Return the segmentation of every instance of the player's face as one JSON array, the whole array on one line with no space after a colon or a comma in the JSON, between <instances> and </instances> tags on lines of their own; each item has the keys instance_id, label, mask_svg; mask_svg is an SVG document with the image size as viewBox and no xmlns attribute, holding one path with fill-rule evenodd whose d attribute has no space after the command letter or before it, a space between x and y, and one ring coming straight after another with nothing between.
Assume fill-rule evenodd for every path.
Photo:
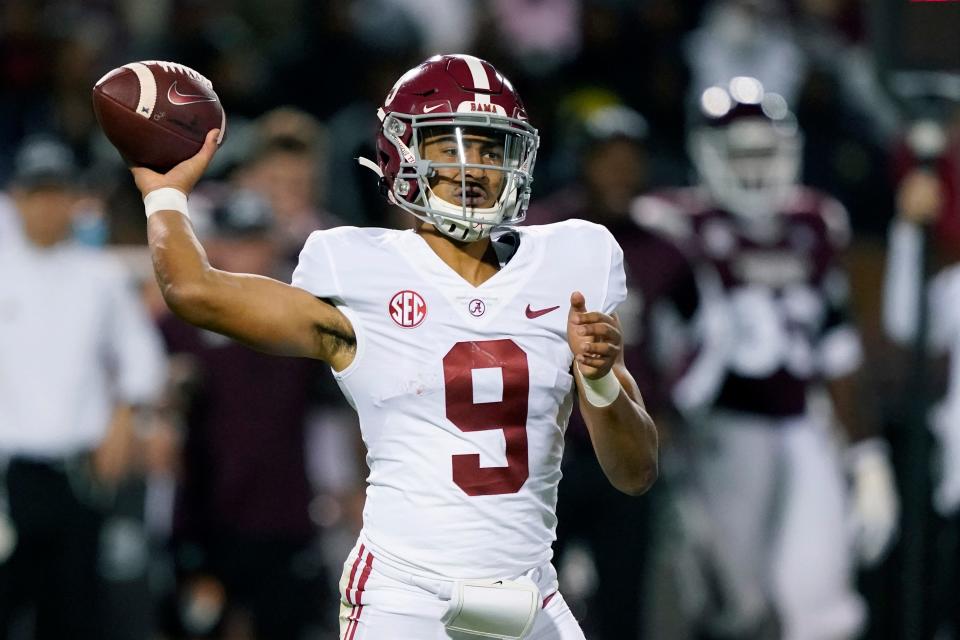
<instances>
[{"instance_id":1,"label":"player's face","mask_svg":"<svg viewBox=\"0 0 960 640\"><path fill-rule=\"evenodd\" d=\"M421 147L421 158L439 163L458 163L481 166L455 167L436 167L429 181L430 186L436 196L454 205L472 208L488 208L496 205L505 182L504 161L504 140L458 127L433 134L427 133ZM485 170L482 165L492 167Z\"/></svg>"}]
</instances>

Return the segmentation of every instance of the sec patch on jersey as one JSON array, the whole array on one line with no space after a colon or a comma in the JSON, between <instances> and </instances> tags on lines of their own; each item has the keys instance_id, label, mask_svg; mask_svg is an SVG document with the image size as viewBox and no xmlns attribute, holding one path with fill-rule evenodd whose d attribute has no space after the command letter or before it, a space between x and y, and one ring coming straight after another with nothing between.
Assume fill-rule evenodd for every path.
<instances>
[{"instance_id":1,"label":"sec patch on jersey","mask_svg":"<svg viewBox=\"0 0 960 640\"><path fill-rule=\"evenodd\" d=\"M126 64L105 74L93 87L93 106L98 121L106 136L129 164L163 172L199 152L208 130L220 128L217 144L222 143L226 128L225 113L211 82L196 71L177 63L157 61L144 61Z\"/></svg>"}]
</instances>

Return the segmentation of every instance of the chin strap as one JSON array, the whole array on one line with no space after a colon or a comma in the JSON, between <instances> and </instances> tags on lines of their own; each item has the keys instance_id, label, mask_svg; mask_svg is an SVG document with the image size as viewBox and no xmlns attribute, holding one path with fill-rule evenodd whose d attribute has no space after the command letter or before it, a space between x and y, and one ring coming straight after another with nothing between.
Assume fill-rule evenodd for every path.
<instances>
[{"instance_id":1,"label":"chin strap","mask_svg":"<svg viewBox=\"0 0 960 640\"><path fill-rule=\"evenodd\" d=\"M383 173L378 164L371 160L364 157L357 157L356 160L362 166L371 170L377 175L379 179L378 183L381 194L392 204L397 204L396 198L389 188Z\"/></svg>"},{"instance_id":2,"label":"chin strap","mask_svg":"<svg viewBox=\"0 0 960 640\"><path fill-rule=\"evenodd\" d=\"M380 179L384 177L383 173L378 164L371 160L364 157L357 157L356 159L358 163L362 166L371 170L377 174Z\"/></svg>"}]
</instances>

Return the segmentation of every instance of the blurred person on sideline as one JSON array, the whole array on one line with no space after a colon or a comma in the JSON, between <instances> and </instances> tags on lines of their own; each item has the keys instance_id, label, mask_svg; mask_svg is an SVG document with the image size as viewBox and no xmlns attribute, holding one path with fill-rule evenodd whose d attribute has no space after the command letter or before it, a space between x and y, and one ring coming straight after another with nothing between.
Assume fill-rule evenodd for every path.
<instances>
[{"instance_id":1,"label":"blurred person on sideline","mask_svg":"<svg viewBox=\"0 0 960 640\"><path fill-rule=\"evenodd\" d=\"M0 454L4 468L0 520L0 636L5 637L15 629L32 629L35 639L102 639L100 582L97 574L101 524L118 486L127 473L134 447L134 424L137 408L157 400L165 373L165 360L160 340L125 269L108 254L70 242L72 215L79 195L78 172L71 151L56 139L28 139L16 154L9 202L20 221L23 243L5 243L0 253L0 406Z\"/></svg>"},{"instance_id":2,"label":"blurred person on sideline","mask_svg":"<svg viewBox=\"0 0 960 640\"><path fill-rule=\"evenodd\" d=\"M254 148L252 158L240 168L234 181L240 188L252 189L264 195L276 219L275 231L280 243L280 258L295 265L296 256L310 233L317 229L335 227L340 223L322 208L325 174L323 162L326 132L320 122L307 113L288 107L272 110L254 122ZM273 274L288 277L290 272Z\"/></svg>"},{"instance_id":3,"label":"blurred person on sideline","mask_svg":"<svg viewBox=\"0 0 960 640\"><path fill-rule=\"evenodd\" d=\"M670 240L633 222L630 212L633 200L645 190L648 158L645 147L647 123L641 114L617 102L614 95L592 91L579 94L586 101L566 113L568 160L575 174L558 192L532 205L528 219L535 224L577 217L606 226L623 248L629 295L621 310L626 363L632 372L652 414L660 421L671 409L667 379L672 380L687 360L676 351L671 362L660 362L652 351L653 317L668 312L689 329L695 324L700 294L694 269L682 250ZM575 412L569 422L562 469L565 477L559 496L556 558L563 582L565 553L577 543L586 545L596 570L596 583L583 613L574 605L590 638L604 639L640 638L646 601L643 595L653 514L650 499L636 500L615 491L607 482L593 452L587 427ZM685 331L684 355L695 352L693 331Z\"/></svg>"},{"instance_id":4,"label":"blurred person on sideline","mask_svg":"<svg viewBox=\"0 0 960 640\"><path fill-rule=\"evenodd\" d=\"M908 370L912 380L919 379L923 387L905 387L904 399L913 410L908 413L912 428L924 420L933 437L931 451L932 507L946 520L947 532L955 536L960 510L960 247L960 173L960 106L952 103L941 117L916 122L908 128L903 147L898 150L901 177L897 190L897 216L890 228L884 286L883 323L888 336L897 344L911 350L914 358L925 357L924 364L932 371L924 376L913 367ZM960 609L955 589L940 601L947 628L960 629ZM941 571L955 579L960 567L960 556L955 545L943 545Z\"/></svg>"},{"instance_id":5,"label":"blurred person on sideline","mask_svg":"<svg viewBox=\"0 0 960 640\"><path fill-rule=\"evenodd\" d=\"M865 607L854 586L855 552L866 565L880 562L895 537L899 507L885 442L874 433L869 408L856 401L857 372L862 356L858 332L847 315L848 284L840 259L850 233L843 207L831 197L798 184L802 138L785 100L752 78L737 77L726 86L712 86L700 96L701 119L690 131L689 152L702 182L699 186L642 196L633 206L636 217L687 245L719 277L720 296L712 302L722 322L712 360L715 372L700 379L700 394L712 399L705 410L688 413L685 423L689 481L685 484L701 518L687 520L689 538L702 551L703 573L713 582L719 602L705 602L701 622L714 638L854 639L865 621ZM845 450L839 451L830 427L835 420L847 433ZM844 470L852 483L849 494L845 489Z\"/></svg>"},{"instance_id":6,"label":"blurred person on sideline","mask_svg":"<svg viewBox=\"0 0 960 640\"><path fill-rule=\"evenodd\" d=\"M921 304L925 304L927 349L932 358L947 357L948 367L945 392L936 401L927 418L936 443L933 471L935 480L933 505L942 516L949 517L960 511L960 267L956 248L943 246L956 241L948 235L951 229L946 220L957 215L956 195L949 181L956 178L938 171L945 165L955 169L956 140L946 140L947 134L940 125L929 122L922 125L929 128L923 134L940 138L936 145L939 149L933 162L915 162L902 178L897 191L897 217L890 229L884 288L883 320L886 332L897 344L912 347L919 333ZM928 283L923 269L926 262L940 265ZM931 228L930 243L925 242L925 228ZM937 256L935 260L925 256L925 251ZM955 129L950 137L957 138Z\"/></svg>"},{"instance_id":7,"label":"blurred person on sideline","mask_svg":"<svg viewBox=\"0 0 960 640\"><path fill-rule=\"evenodd\" d=\"M399 77L378 110L377 160L362 163L378 175L381 194L419 219L413 230L344 227L310 234L290 285L262 277L213 269L191 228L187 199L214 154L217 131L211 131L201 152L163 175L135 166L134 179L143 193L157 275L171 308L190 322L235 337L270 352L316 358L330 364L347 400L358 412L370 470L362 531L341 573L340 632L347 639L462 637L467 634L534 640L583 640L584 635L559 590L551 559L564 433L575 393L608 480L624 493L639 495L650 488L658 474L656 429L621 355L622 336L615 310L627 295L620 247L605 228L579 219L531 227L518 226L528 206L539 138L512 84L489 63L467 54L435 55Z\"/></svg>"},{"instance_id":8,"label":"blurred person on sideline","mask_svg":"<svg viewBox=\"0 0 960 640\"><path fill-rule=\"evenodd\" d=\"M307 470L307 433L309 414L320 399L321 366L312 360L266 356L224 336L194 327L168 313L159 322L178 373L173 404L180 409L184 428L171 536L179 586L175 605L182 629L190 638L301 638L316 620L324 583L317 551L317 529L309 514L313 492ZM204 239L212 264L221 269L271 276L279 269L280 250L273 233L277 222L266 199L252 190L235 190L219 196L206 217L195 216L198 235Z\"/></svg>"}]
</instances>

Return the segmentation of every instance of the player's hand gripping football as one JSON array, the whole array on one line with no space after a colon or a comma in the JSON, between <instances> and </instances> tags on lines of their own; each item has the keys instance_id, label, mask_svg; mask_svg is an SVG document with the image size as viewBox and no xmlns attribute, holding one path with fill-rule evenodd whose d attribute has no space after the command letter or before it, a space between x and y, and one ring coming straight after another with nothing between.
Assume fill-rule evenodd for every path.
<instances>
[{"instance_id":1,"label":"player's hand gripping football","mask_svg":"<svg viewBox=\"0 0 960 640\"><path fill-rule=\"evenodd\" d=\"M582 375L589 379L598 379L610 372L622 349L622 335L619 323L616 317L597 311L587 311L583 294L576 290L571 294L567 328L568 343L575 356L575 360Z\"/></svg>"},{"instance_id":2,"label":"player's hand gripping football","mask_svg":"<svg viewBox=\"0 0 960 640\"><path fill-rule=\"evenodd\" d=\"M217 138L220 129L213 129L208 132L203 145L197 154L175 166L165 174L159 173L144 167L130 167L137 186L143 196L159 188L170 187L177 189L188 196L202 176L217 150Z\"/></svg>"}]
</instances>

